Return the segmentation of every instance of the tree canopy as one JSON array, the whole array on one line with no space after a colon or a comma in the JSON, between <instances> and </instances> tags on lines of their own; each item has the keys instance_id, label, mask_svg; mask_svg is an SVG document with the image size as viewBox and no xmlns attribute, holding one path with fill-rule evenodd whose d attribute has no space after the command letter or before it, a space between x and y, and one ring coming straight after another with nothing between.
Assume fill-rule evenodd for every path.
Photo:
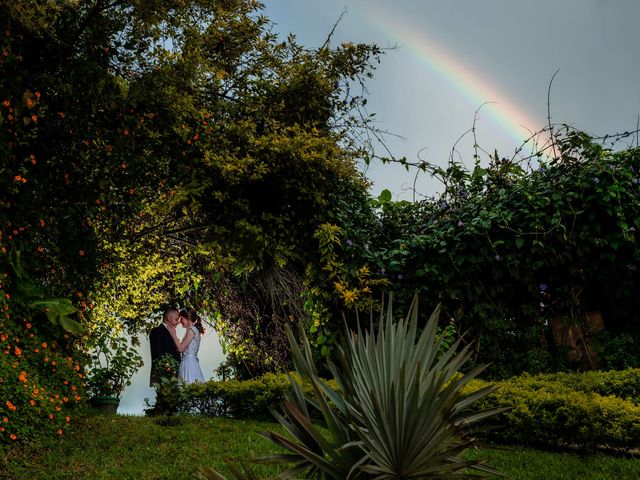
<instances>
[{"instance_id":1,"label":"tree canopy","mask_svg":"<svg viewBox=\"0 0 640 480\"><path fill-rule=\"evenodd\" d=\"M359 143L358 130L367 127L362 86L382 52L376 46L346 43L334 48L329 42L316 49L302 48L292 36L282 40L273 31L269 20L260 14L261 4L253 0L133 1L32 1L3 4L3 54L1 78L3 136L0 166L4 192L0 209L5 266L19 253L25 274L54 297L71 298L79 311L79 324L105 323L138 331L164 303L191 304L209 313L230 342L240 348L252 337L259 368L280 363L285 349L282 322L302 313L302 289L316 246L314 231L329 218L338 200L352 190L366 192L366 184L355 163L366 156L367 146Z\"/></svg>"}]
</instances>

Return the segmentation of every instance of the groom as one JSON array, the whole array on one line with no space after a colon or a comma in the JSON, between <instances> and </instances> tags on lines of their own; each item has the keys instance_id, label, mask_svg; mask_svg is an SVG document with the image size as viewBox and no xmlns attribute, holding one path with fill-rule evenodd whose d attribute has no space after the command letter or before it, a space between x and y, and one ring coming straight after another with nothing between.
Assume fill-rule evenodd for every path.
<instances>
[{"instance_id":1,"label":"groom","mask_svg":"<svg viewBox=\"0 0 640 480\"><path fill-rule=\"evenodd\" d=\"M175 331L176 326L179 322L179 311L174 308L167 308L163 314L163 323L152 329L149 335L152 362L151 367L150 386L154 386L159 380L153 376L154 366L161 357L168 354L172 356L180 363L180 355L172 338L171 331Z\"/></svg>"}]
</instances>

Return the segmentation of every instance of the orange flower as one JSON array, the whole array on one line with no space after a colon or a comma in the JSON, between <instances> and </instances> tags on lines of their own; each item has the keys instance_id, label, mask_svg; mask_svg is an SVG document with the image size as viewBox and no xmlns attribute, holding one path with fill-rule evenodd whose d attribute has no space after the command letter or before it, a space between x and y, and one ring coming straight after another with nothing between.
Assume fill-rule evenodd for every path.
<instances>
[{"instance_id":1,"label":"orange flower","mask_svg":"<svg viewBox=\"0 0 640 480\"><path fill-rule=\"evenodd\" d=\"M78 252L80 256L84 256L85 254L84 250L80 249L82 250L78 250L80 251Z\"/></svg>"},{"instance_id":2,"label":"orange flower","mask_svg":"<svg viewBox=\"0 0 640 480\"><path fill-rule=\"evenodd\" d=\"M38 395L39 391L38 389L34 389L32 395L34 396Z\"/></svg>"},{"instance_id":3,"label":"orange flower","mask_svg":"<svg viewBox=\"0 0 640 480\"><path fill-rule=\"evenodd\" d=\"M19 381L23 383L27 383L27 375L25 371L22 371L19 376Z\"/></svg>"},{"instance_id":4,"label":"orange flower","mask_svg":"<svg viewBox=\"0 0 640 480\"><path fill-rule=\"evenodd\" d=\"M60 118L64 118L65 117L65 113L63 112L58 112L58 114Z\"/></svg>"},{"instance_id":5,"label":"orange flower","mask_svg":"<svg viewBox=\"0 0 640 480\"><path fill-rule=\"evenodd\" d=\"M11 402L7 400L6 403L7 407L11 410L14 411L16 410L16 406L11 403Z\"/></svg>"},{"instance_id":6,"label":"orange flower","mask_svg":"<svg viewBox=\"0 0 640 480\"><path fill-rule=\"evenodd\" d=\"M26 323L26 328L29 329L33 326L29 323Z\"/></svg>"},{"instance_id":7,"label":"orange flower","mask_svg":"<svg viewBox=\"0 0 640 480\"><path fill-rule=\"evenodd\" d=\"M34 104L33 100L29 98L27 98L25 102L25 103L29 109L30 108L34 105Z\"/></svg>"},{"instance_id":8,"label":"orange flower","mask_svg":"<svg viewBox=\"0 0 640 480\"><path fill-rule=\"evenodd\" d=\"M68 416L66 416L65 419L66 422L69 422L70 421L70 417Z\"/></svg>"},{"instance_id":9,"label":"orange flower","mask_svg":"<svg viewBox=\"0 0 640 480\"><path fill-rule=\"evenodd\" d=\"M5 428L4 427L0 427L0 432L4 432L5 430Z\"/></svg>"},{"instance_id":10,"label":"orange flower","mask_svg":"<svg viewBox=\"0 0 640 480\"><path fill-rule=\"evenodd\" d=\"M41 93L37 91L35 93L36 98L39 99L40 99Z\"/></svg>"},{"instance_id":11,"label":"orange flower","mask_svg":"<svg viewBox=\"0 0 640 480\"><path fill-rule=\"evenodd\" d=\"M10 106L10 101L8 100L4 100L3 102L3 106L8 107Z\"/></svg>"},{"instance_id":12,"label":"orange flower","mask_svg":"<svg viewBox=\"0 0 640 480\"><path fill-rule=\"evenodd\" d=\"M46 226L45 225L45 221L42 219L39 220L39 225L42 227Z\"/></svg>"},{"instance_id":13,"label":"orange flower","mask_svg":"<svg viewBox=\"0 0 640 480\"><path fill-rule=\"evenodd\" d=\"M66 402L64 403L68 402L68 398L67 397L63 397L63 402Z\"/></svg>"},{"instance_id":14,"label":"orange flower","mask_svg":"<svg viewBox=\"0 0 640 480\"><path fill-rule=\"evenodd\" d=\"M41 344L42 348L46 349L47 348L47 344L48 343L44 342Z\"/></svg>"},{"instance_id":15,"label":"orange flower","mask_svg":"<svg viewBox=\"0 0 640 480\"><path fill-rule=\"evenodd\" d=\"M11 434L10 437L11 440L16 440L16 438L17 438L15 434Z\"/></svg>"},{"instance_id":16,"label":"orange flower","mask_svg":"<svg viewBox=\"0 0 640 480\"><path fill-rule=\"evenodd\" d=\"M53 414L49 414L49 418L52 419L54 418L54 415Z\"/></svg>"},{"instance_id":17,"label":"orange flower","mask_svg":"<svg viewBox=\"0 0 640 480\"><path fill-rule=\"evenodd\" d=\"M57 435L62 435L63 433L63 432L60 428L57 433L59 434Z\"/></svg>"},{"instance_id":18,"label":"orange flower","mask_svg":"<svg viewBox=\"0 0 640 480\"><path fill-rule=\"evenodd\" d=\"M32 398L29 402L31 405L31 406L35 406L35 402Z\"/></svg>"},{"instance_id":19,"label":"orange flower","mask_svg":"<svg viewBox=\"0 0 640 480\"><path fill-rule=\"evenodd\" d=\"M32 114L31 119L33 122L37 122L38 121L38 117L37 115L33 115Z\"/></svg>"},{"instance_id":20,"label":"orange flower","mask_svg":"<svg viewBox=\"0 0 640 480\"><path fill-rule=\"evenodd\" d=\"M51 363L52 366L56 366L57 364L57 362L53 361Z\"/></svg>"},{"instance_id":21,"label":"orange flower","mask_svg":"<svg viewBox=\"0 0 640 480\"><path fill-rule=\"evenodd\" d=\"M21 348L15 347L15 354L16 356L20 356L22 352Z\"/></svg>"},{"instance_id":22,"label":"orange flower","mask_svg":"<svg viewBox=\"0 0 640 480\"><path fill-rule=\"evenodd\" d=\"M36 348L35 350L34 348L34 352L36 353L39 353L40 350Z\"/></svg>"},{"instance_id":23,"label":"orange flower","mask_svg":"<svg viewBox=\"0 0 640 480\"><path fill-rule=\"evenodd\" d=\"M7 423L8 422L8 418L6 417L4 417L3 420L4 423Z\"/></svg>"}]
</instances>

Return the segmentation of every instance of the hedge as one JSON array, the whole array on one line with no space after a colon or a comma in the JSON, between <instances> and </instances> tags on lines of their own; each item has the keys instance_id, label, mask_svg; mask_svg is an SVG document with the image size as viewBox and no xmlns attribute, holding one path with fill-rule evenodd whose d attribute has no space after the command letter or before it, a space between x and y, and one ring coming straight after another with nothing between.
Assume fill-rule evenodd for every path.
<instances>
[{"instance_id":1,"label":"hedge","mask_svg":"<svg viewBox=\"0 0 640 480\"><path fill-rule=\"evenodd\" d=\"M488 437L496 441L537 446L573 446L581 449L610 448L628 450L640 447L640 408L639 402L640 370L630 369L623 371L545 374L531 376L526 374L497 383L499 389L477 405L479 408L508 407L508 411L494 418L491 424L499 429L489 430ZM487 383L478 379L469 386L470 391L485 387Z\"/></svg>"},{"instance_id":2,"label":"hedge","mask_svg":"<svg viewBox=\"0 0 640 480\"><path fill-rule=\"evenodd\" d=\"M495 427L482 434L488 439L504 443L513 443L538 446L573 446L582 449L601 447L629 450L640 446L640 369L630 369L623 371L542 374L533 376L527 374L496 383L499 389L477 405L477 408L506 407L510 409L496 417L489 426ZM207 416L264 417L281 402L289 388L289 380L286 374L267 374L259 378L243 381L212 381L186 386L187 405L186 410ZM481 380L474 380L468 387L469 393L490 384ZM311 386L302 382L303 388L310 392ZM298 375L292 374L292 378L301 383Z\"/></svg>"},{"instance_id":3,"label":"hedge","mask_svg":"<svg viewBox=\"0 0 640 480\"><path fill-rule=\"evenodd\" d=\"M277 407L290 387L289 375L269 373L255 379L247 380L210 381L188 385L185 389L186 397L185 410L207 416L230 416L238 418L245 417L266 417L270 415L270 409ZM302 384L304 391L310 394L312 389L309 383L302 382L298 374L289 374L291 378ZM335 382L329 381L330 386L335 387Z\"/></svg>"}]
</instances>

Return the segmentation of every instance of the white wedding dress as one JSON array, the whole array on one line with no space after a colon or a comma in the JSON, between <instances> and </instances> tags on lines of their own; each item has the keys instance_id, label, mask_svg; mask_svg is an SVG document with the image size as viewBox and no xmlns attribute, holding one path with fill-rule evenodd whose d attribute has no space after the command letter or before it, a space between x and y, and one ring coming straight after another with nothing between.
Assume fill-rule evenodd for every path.
<instances>
[{"instance_id":1,"label":"white wedding dress","mask_svg":"<svg viewBox=\"0 0 640 480\"><path fill-rule=\"evenodd\" d=\"M194 334L194 336L184 352L182 353L181 362L179 368L179 378L187 384L190 384L196 382L204 382L204 378L197 355L199 350L201 336L199 330L194 326L188 327Z\"/></svg>"}]
</instances>

